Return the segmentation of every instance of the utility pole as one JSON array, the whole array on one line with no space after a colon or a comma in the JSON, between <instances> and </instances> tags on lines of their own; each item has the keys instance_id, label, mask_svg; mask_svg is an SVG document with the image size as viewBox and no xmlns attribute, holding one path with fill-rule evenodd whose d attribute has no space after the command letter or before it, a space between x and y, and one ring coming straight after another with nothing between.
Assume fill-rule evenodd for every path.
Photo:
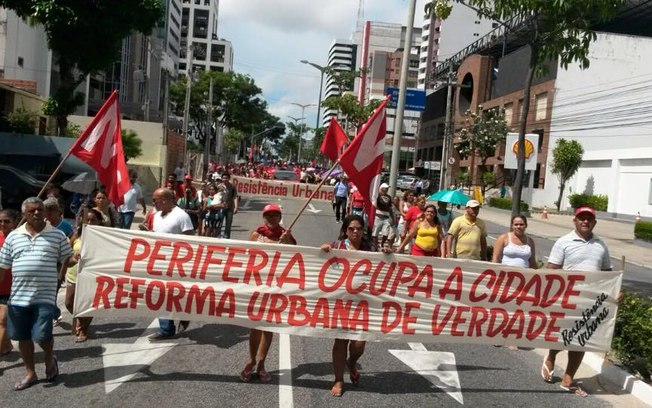
<instances>
[{"instance_id":1,"label":"utility pole","mask_svg":"<svg viewBox=\"0 0 652 408\"><path fill-rule=\"evenodd\" d=\"M211 147L213 124L212 116L213 106L213 77L211 76L209 81L208 108L208 127L205 142L205 149L204 172L205 175L208 171L208 162L210 161Z\"/></svg>"},{"instance_id":2,"label":"utility pole","mask_svg":"<svg viewBox=\"0 0 652 408\"><path fill-rule=\"evenodd\" d=\"M449 62L449 70L447 80L447 84L448 88L447 93L447 100L445 121L445 125L440 172L440 178L439 189L442 190L450 186L450 180L451 172L449 167L450 165L448 161L452 145L452 132L453 100L453 92L455 84L455 75L452 62Z\"/></svg>"},{"instance_id":3,"label":"utility pole","mask_svg":"<svg viewBox=\"0 0 652 408\"><path fill-rule=\"evenodd\" d=\"M320 126L320 119L321 104L322 96L323 80L326 67L310 62L306 60L301 60L300 62L311 66L315 68L320 71L320 84L318 101L317 108L317 114L315 128L315 133Z\"/></svg>"},{"instance_id":4,"label":"utility pole","mask_svg":"<svg viewBox=\"0 0 652 408\"><path fill-rule=\"evenodd\" d=\"M396 183L398 176L398 171L400 159L400 153L403 125L403 121L407 83L408 70L412 44L412 37L415 14L416 0L410 0L405 38L403 46L403 58L401 68L401 73L399 87L399 93L396 110L391 162L390 171L390 195L395 196L397 188Z\"/></svg>"},{"instance_id":5,"label":"utility pole","mask_svg":"<svg viewBox=\"0 0 652 408\"><path fill-rule=\"evenodd\" d=\"M149 123L150 115L150 88L151 66L151 53L152 55L151 39L146 37L146 44L147 42L146 50L147 54L146 63L145 83L145 87L144 94L145 92L144 105L144 121Z\"/></svg>"}]
</instances>

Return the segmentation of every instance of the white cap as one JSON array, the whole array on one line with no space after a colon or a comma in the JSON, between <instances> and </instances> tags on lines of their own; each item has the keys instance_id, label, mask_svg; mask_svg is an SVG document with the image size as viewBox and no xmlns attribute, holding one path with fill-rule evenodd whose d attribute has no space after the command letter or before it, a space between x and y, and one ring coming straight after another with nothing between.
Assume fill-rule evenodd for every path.
<instances>
[{"instance_id":1,"label":"white cap","mask_svg":"<svg viewBox=\"0 0 652 408\"><path fill-rule=\"evenodd\" d=\"M383 183L380 185L380 189L386 189L390 187L389 184L385 183Z\"/></svg>"},{"instance_id":2,"label":"white cap","mask_svg":"<svg viewBox=\"0 0 652 408\"><path fill-rule=\"evenodd\" d=\"M476 200L470 200L466 202L466 207L472 207L470 208L480 207L480 203Z\"/></svg>"}]
</instances>

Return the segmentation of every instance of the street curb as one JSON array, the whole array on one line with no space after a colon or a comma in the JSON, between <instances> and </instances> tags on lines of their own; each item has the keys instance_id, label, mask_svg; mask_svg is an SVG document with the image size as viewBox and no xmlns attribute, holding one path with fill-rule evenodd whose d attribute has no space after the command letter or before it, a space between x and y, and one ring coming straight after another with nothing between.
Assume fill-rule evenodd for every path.
<instances>
[{"instance_id":1,"label":"street curb","mask_svg":"<svg viewBox=\"0 0 652 408\"><path fill-rule=\"evenodd\" d=\"M617 386L642 402L647 405L652 406L652 386L636 378L632 375L619 367L601 355L596 353L586 353L584 357L583 362L605 379L611 383Z\"/></svg>"}]
</instances>

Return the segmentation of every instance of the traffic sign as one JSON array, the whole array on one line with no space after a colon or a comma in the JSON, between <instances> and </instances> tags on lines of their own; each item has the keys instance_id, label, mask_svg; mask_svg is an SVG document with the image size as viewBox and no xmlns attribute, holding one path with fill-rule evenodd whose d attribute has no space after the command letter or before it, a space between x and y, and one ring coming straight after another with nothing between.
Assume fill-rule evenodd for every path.
<instances>
[{"instance_id":1,"label":"traffic sign","mask_svg":"<svg viewBox=\"0 0 652 408\"><path fill-rule=\"evenodd\" d=\"M425 109L426 94L424 90L416 89L406 89L405 106L405 110L414 111L418 111L423 112ZM388 108L395 109L397 105L398 101L399 89L394 87L388 87L386 93L387 94L391 94L391 97L388 103Z\"/></svg>"}]
</instances>

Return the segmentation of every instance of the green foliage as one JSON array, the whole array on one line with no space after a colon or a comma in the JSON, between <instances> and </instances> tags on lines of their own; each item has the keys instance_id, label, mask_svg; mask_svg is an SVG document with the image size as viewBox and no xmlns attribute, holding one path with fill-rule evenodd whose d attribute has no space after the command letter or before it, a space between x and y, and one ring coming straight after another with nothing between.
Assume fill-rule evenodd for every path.
<instances>
[{"instance_id":1,"label":"green foliage","mask_svg":"<svg viewBox=\"0 0 652 408\"><path fill-rule=\"evenodd\" d=\"M495 182L496 177L494 173L492 172L484 172L482 176L482 178L484 185L490 184L494 182Z\"/></svg>"},{"instance_id":2,"label":"green foliage","mask_svg":"<svg viewBox=\"0 0 652 408\"><path fill-rule=\"evenodd\" d=\"M435 16L443 20L447 19L450 14L452 10L453 6L450 1L444 0L433 0L424 4L424 13L426 16L430 16L434 13Z\"/></svg>"},{"instance_id":3,"label":"green foliage","mask_svg":"<svg viewBox=\"0 0 652 408\"><path fill-rule=\"evenodd\" d=\"M195 128L199 144L205 146L206 138L205 130L208 123L209 111L212 105L212 114L213 126L239 130L246 133L254 134L273 127L278 123L278 118L268 113L267 104L262 98L262 91L249 76L233 72L201 71L198 79L191 84L190 105L189 114L191 123ZM187 86L187 77L182 77L170 85L170 98L173 112L178 115L183 116L184 112ZM279 139L284 131L275 131L266 132L264 137L273 141ZM211 105L208 97L211 79L213 80L213 99Z\"/></svg>"},{"instance_id":4,"label":"green foliage","mask_svg":"<svg viewBox=\"0 0 652 408\"><path fill-rule=\"evenodd\" d=\"M612 348L615 352L618 358L627 365L637 370L641 375L649 380L652 369L652 329L652 300L639 296L625 293L623 300L619 303L616 319Z\"/></svg>"},{"instance_id":5,"label":"green foliage","mask_svg":"<svg viewBox=\"0 0 652 408\"><path fill-rule=\"evenodd\" d=\"M65 131L59 136L64 137L76 138L80 136L83 130L82 127L74 123L70 122L68 122Z\"/></svg>"},{"instance_id":6,"label":"green foliage","mask_svg":"<svg viewBox=\"0 0 652 408\"><path fill-rule=\"evenodd\" d=\"M458 173L456 178L458 183L462 183L465 184L469 182L470 178L469 172L468 170L460 169Z\"/></svg>"},{"instance_id":7,"label":"green foliage","mask_svg":"<svg viewBox=\"0 0 652 408\"><path fill-rule=\"evenodd\" d=\"M503 209L508 209L506 210L512 209L512 199L508 198L499 198L495 197L490 199L489 204L492 207ZM521 201L520 206L520 211L523 212L528 211L529 207L527 203Z\"/></svg>"},{"instance_id":8,"label":"green foliage","mask_svg":"<svg viewBox=\"0 0 652 408\"><path fill-rule=\"evenodd\" d=\"M575 194L571 194L568 198L572 207L577 208L583 206L589 206L593 208L598 211L607 211L608 205L608 195L593 195Z\"/></svg>"},{"instance_id":9,"label":"green foliage","mask_svg":"<svg viewBox=\"0 0 652 408\"><path fill-rule=\"evenodd\" d=\"M634 234L636 238L652 242L652 222L639 221L635 225Z\"/></svg>"},{"instance_id":10,"label":"green foliage","mask_svg":"<svg viewBox=\"0 0 652 408\"><path fill-rule=\"evenodd\" d=\"M57 116L58 134L64 134L67 124L67 116L74 112L75 108L83 103L83 95L76 91L77 86L83 82L88 74L103 70L117 60L121 46L121 40L131 34L134 30L148 34L163 17L163 3L159 0L134 0L122 2L118 5L112 0L76 1L42 0L0 0L0 6L14 10L19 17L29 19L31 24L43 26L49 46L56 58L59 69L59 85L44 109L47 115Z\"/></svg>"},{"instance_id":11,"label":"green foliage","mask_svg":"<svg viewBox=\"0 0 652 408\"><path fill-rule=\"evenodd\" d=\"M377 99L371 100L368 104L364 105L359 103L357 97L352 94L348 93L340 96L331 96L322 102L322 106L337 111L341 114L346 117L348 125L357 128L364 124L382 101Z\"/></svg>"},{"instance_id":12,"label":"green foliage","mask_svg":"<svg viewBox=\"0 0 652 408\"><path fill-rule=\"evenodd\" d=\"M230 129L224 136L224 141L223 139L225 153L226 152L230 154L234 154L238 153L240 147L242 142L246 137L245 133L237 129Z\"/></svg>"},{"instance_id":13,"label":"green foliage","mask_svg":"<svg viewBox=\"0 0 652 408\"><path fill-rule=\"evenodd\" d=\"M466 111L464 127L460 130L459 135L460 140L455 146L460 156L464 159L472 155L477 155L480 159L481 170L484 172L488 158L495 155L495 151L498 144L504 142L507 134L509 130L505 118L504 109L499 109L495 108L486 110L480 105L477 113ZM483 188L486 183L483 176Z\"/></svg>"},{"instance_id":14,"label":"green foliage","mask_svg":"<svg viewBox=\"0 0 652 408\"><path fill-rule=\"evenodd\" d=\"M562 138L557 140L553 153L551 172L557 175L560 182L560 190L558 199L556 205L559 212L561 205L561 201L566 183L577 171L581 164L584 151L580 143L575 140L568 141Z\"/></svg>"},{"instance_id":15,"label":"green foliage","mask_svg":"<svg viewBox=\"0 0 652 408\"><path fill-rule=\"evenodd\" d=\"M6 123L8 131L22 134L34 134L37 122L37 113L21 107L12 112L8 112L6 115Z\"/></svg>"},{"instance_id":16,"label":"green foliage","mask_svg":"<svg viewBox=\"0 0 652 408\"><path fill-rule=\"evenodd\" d=\"M125 158L125 162L132 158L136 158L142 155L142 140L140 139L135 131L127 129L122 129L121 132L122 141Z\"/></svg>"}]
</instances>

